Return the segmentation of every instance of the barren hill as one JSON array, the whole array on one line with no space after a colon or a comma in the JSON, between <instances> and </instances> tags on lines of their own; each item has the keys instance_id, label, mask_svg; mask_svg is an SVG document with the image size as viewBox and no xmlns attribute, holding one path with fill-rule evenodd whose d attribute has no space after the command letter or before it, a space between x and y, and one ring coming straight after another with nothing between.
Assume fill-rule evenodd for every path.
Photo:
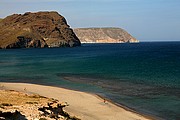
<instances>
[{"instance_id":1,"label":"barren hill","mask_svg":"<svg viewBox=\"0 0 180 120\"><path fill-rule=\"evenodd\" d=\"M67 47L80 46L81 44L79 40L70 27L67 23L65 18L56 12L42 12L32 13L28 12L24 14L14 14L7 17L3 19L0 23L0 48L19 48L40 47L60 47L65 46Z\"/></svg>"},{"instance_id":2,"label":"barren hill","mask_svg":"<svg viewBox=\"0 0 180 120\"><path fill-rule=\"evenodd\" d=\"M127 43L125 42L135 43L139 42L136 38L132 37L129 33L124 30L120 28L77 28L75 29L74 30L74 31L82 43Z\"/></svg>"}]
</instances>

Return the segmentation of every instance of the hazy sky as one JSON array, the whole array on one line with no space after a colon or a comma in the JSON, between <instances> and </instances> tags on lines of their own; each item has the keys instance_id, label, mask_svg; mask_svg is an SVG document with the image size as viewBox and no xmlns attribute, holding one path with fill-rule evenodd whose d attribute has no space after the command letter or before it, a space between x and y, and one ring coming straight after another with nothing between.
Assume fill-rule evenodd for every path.
<instances>
[{"instance_id":1,"label":"hazy sky","mask_svg":"<svg viewBox=\"0 0 180 120\"><path fill-rule=\"evenodd\" d=\"M0 18L4 18L6 16L15 13L24 13L28 11L36 12L37 11L57 11L61 14L67 19L68 23L72 28L83 27L120 27L126 30L135 37L140 40L180 40L180 0L0 0Z\"/></svg>"}]
</instances>

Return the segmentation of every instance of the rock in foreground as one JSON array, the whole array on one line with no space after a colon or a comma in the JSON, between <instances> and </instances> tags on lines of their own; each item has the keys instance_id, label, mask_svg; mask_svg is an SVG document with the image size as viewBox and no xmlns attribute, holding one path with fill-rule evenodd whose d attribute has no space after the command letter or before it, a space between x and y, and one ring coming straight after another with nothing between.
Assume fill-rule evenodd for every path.
<instances>
[{"instance_id":1,"label":"rock in foreground","mask_svg":"<svg viewBox=\"0 0 180 120\"><path fill-rule=\"evenodd\" d=\"M79 119L73 116L71 116L66 112L62 109L67 106L69 105L65 102L60 102L57 100L50 98L45 97L35 94L29 94L21 92L9 90L0 90L0 120L79 120Z\"/></svg>"},{"instance_id":2,"label":"rock in foreground","mask_svg":"<svg viewBox=\"0 0 180 120\"><path fill-rule=\"evenodd\" d=\"M60 47L64 46L67 47L80 46L81 44L79 40L70 27L67 23L65 18L56 12L42 12L32 13L28 12L24 14L14 14L10 16L7 17L0 22L0 48L28 48L32 47L36 48L51 47Z\"/></svg>"},{"instance_id":3,"label":"rock in foreground","mask_svg":"<svg viewBox=\"0 0 180 120\"><path fill-rule=\"evenodd\" d=\"M129 33L124 30L120 28L76 28L78 29L74 29L74 31L82 43L124 43L128 42L131 43L135 43L139 42L136 38L132 37Z\"/></svg>"}]
</instances>

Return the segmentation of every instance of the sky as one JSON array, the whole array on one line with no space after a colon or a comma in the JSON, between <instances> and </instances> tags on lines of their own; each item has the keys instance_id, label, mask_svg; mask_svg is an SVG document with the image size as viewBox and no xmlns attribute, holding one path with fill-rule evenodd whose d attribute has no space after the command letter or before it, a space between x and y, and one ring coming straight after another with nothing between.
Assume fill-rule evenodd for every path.
<instances>
[{"instance_id":1,"label":"sky","mask_svg":"<svg viewBox=\"0 0 180 120\"><path fill-rule=\"evenodd\" d=\"M0 0L0 18L4 18L7 16L15 13L22 14L26 12L49 11L56 11L65 17L69 25L73 28L98 27L119 27L124 29L130 33L133 36L139 40L144 41L176 41L176 40L180 41L180 0Z\"/></svg>"}]
</instances>

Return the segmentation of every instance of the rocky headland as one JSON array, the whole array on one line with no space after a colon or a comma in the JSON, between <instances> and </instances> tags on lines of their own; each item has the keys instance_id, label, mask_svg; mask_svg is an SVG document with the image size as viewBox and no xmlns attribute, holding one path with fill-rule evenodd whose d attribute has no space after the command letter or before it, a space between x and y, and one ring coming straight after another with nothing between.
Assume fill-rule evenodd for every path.
<instances>
[{"instance_id":1,"label":"rocky headland","mask_svg":"<svg viewBox=\"0 0 180 120\"><path fill-rule=\"evenodd\" d=\"M33 47L34 48L55 47L64 47L62 46L69 47L80 46L81 44L78 38L70 27L67 23L66 19L63 16L56 12L40 12L34 13L28 12L24 14L15 14L8 16L0 21L0 48L29 48Z\"/></svg>"},{"instance_id":2,"label":"rocky headland","mask_svg":"<svg viewBox=\"0 0 180 120\"><path fill-rule=\"evenodd\" d=\"M82 43L128 43L126 42L133 43L138 43L139 41L124 30L120 28L116 28L110 27L112 28L78 28L74 29L74 31Z\"/></svg>"}]
</instances>

